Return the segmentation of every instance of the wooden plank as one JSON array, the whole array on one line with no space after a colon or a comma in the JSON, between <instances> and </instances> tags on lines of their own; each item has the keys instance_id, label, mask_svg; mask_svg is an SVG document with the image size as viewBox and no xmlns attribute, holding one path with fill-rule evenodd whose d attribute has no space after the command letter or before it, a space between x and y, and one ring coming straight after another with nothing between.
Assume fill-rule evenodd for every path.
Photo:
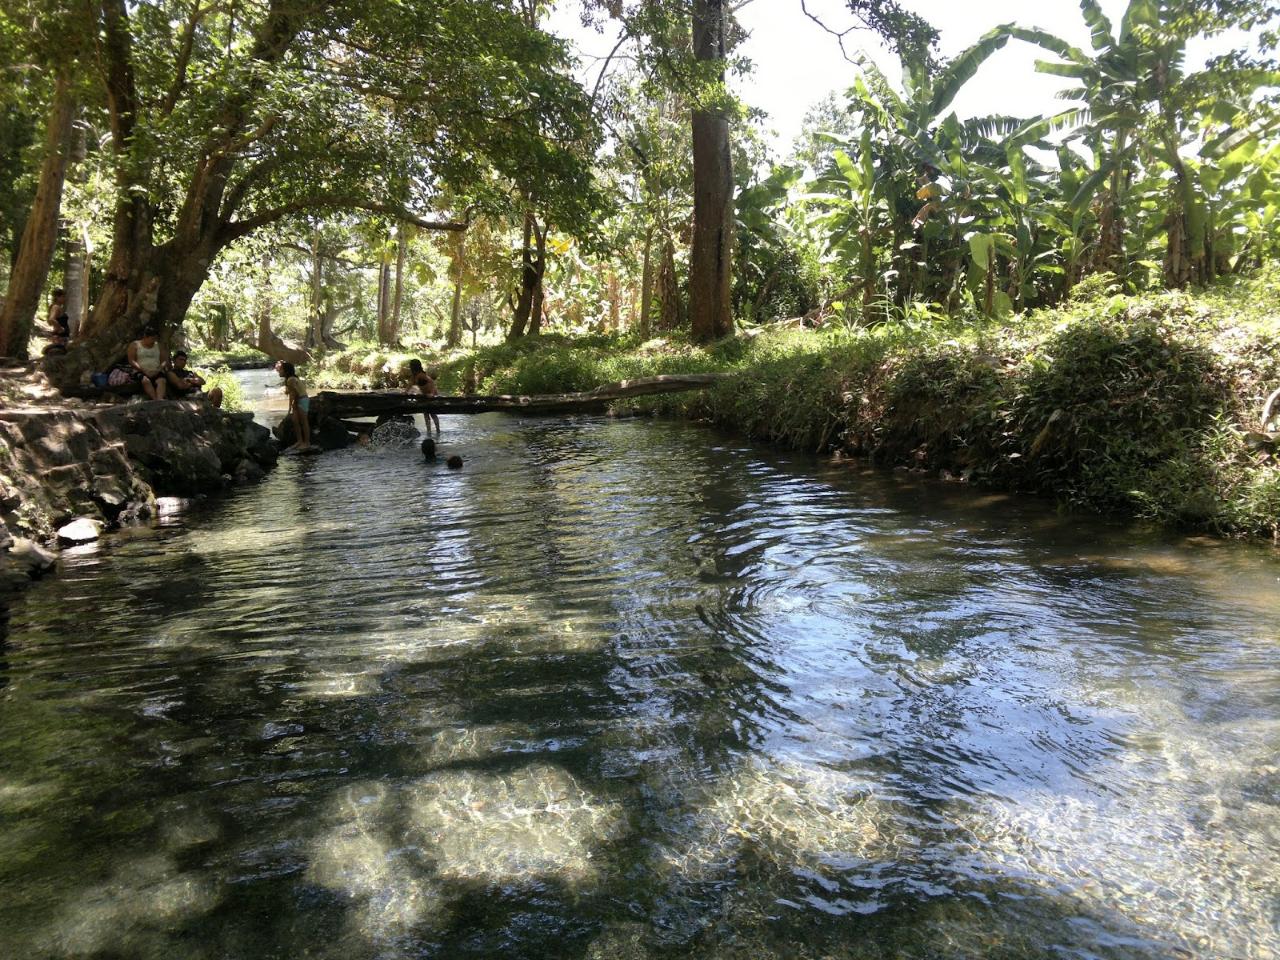
<instances>
[{"instance_id":1,"label":"wooden plank","mask_svg":"<svg viewBox=\"0 0 1280 960\"><path fill-rule=\"evenodd\" d=\"M453 414L473 414L502 411L530 414L550 414L598 410L615 401L634 397L706 389L731 376L725 373L663 375L608 383L587 392L543 395L451 396L428 397L396 391L320 391L312 401L313 415L347 418L388 414L444 413Z\"/></svg>"}]
</instances>

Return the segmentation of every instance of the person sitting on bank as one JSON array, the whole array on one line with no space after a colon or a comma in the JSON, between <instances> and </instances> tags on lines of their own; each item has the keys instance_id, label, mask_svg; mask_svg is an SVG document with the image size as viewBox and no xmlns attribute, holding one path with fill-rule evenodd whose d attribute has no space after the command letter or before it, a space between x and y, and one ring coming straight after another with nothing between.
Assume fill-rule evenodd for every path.
<instances>
[{"instance_id":1,"label":"person sitting on bank","mask_svg":"<svg viewBox=\"0 0 1280 960\"><path fill-rule=\"evenodd\" d=\"M423 368L422 362L415 358L410 360L409 366L410 372L410 384L407 391L410 394L417 394L430 397L439 396L435 379ZM434 422L435 435L440 437L441 431L439 419L435 413L424 414L424 424L427 429L428 438L432 433L431 427Z\"/></svg>"},{"instance_id":2,"label":"person sitting on bank","mask_svg":"<svg viewBox=\"0 0 1280 960\"><path fill-rule=\"evenodd\" d=\"M294 364L281 361L278 365L278 373L284 380L285 389L289 400L289 413L294 423L297 440L291 449L300 451L311 448L309 421L309 398L305 382L297 376Z\"/></svg>"},{"instance_id":3,"label":"person sitting on bank","mask_svg":"<svg viewBox=\"0 0 1280 960\"><path fill-rule=\"evenodd\" d=\"M166 357L164 348L158 341L158 332L154 327L147 327L140 338L130 344L127 351L127 361L134 371L134 380L139 383L147 397L153 400L165 398L167 385L165 370Z\"/></svg>"},{"instance_id":4,"label":"person sitting on bank","mask_svg":"<svg viewBox=\"0 0 1280 960\"><path fill-rule=\"evenodd\" d=\"M49 337L51 345L66 348L70 338L70 318L66 308L66 293L62 288L58 288L53 291L53 297L48 313Z\"/></svg>"},{"instance_id":5,"label":"person sitting on bank","mask_svg":"<svg viewBox=\"0 0 1280 960\"><path fill-rule=\"evenodd\" d=\"M206 382L202 376L187 367L188 356L184 350L174 352L166 377L169 389L175 398L192 399L208 399L215 407L220 408L223 400L223 391L218 387L214 387L206 393L203 389Z\"/></svg>"}]
</instances>

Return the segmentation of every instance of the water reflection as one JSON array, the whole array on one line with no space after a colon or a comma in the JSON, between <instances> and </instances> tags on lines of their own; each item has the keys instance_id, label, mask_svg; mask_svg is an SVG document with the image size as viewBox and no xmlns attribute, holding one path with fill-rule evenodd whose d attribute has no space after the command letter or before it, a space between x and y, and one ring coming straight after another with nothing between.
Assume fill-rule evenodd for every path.
<instances>
[{"instance_id":1,"label":"water reflection","mask_svg":"<svg viewBox=\"0 0 1280 960\"><path fill-rule=\"evenodd\" d=\"M526 420L487 416L446 420L445 441L468 459L461 473L423 463L413 450L355 450L286 463L264 484L157 532L66 561L63 575L28 592L13 610L0 712L0 937L13 956L246 957L1058 957L1275 956L1280 895L1280 681L1274 667L1280 565L1270 551L1238 545L1210 548L1047 512L1041 505L778 457L676 424Z\"/></svg>"}]
</instances>

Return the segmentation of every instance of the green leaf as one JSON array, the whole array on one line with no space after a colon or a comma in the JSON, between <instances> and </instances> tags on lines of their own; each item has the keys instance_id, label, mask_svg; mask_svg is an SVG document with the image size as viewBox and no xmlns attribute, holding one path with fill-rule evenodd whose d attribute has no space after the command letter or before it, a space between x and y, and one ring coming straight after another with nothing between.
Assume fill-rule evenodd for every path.
<instances>
[{"instance_id":1,"label":"green leaf","mask_svg":"<svg viewBox=\"0 0 1280 960\"><path fill-rule=\"evenodd\" d=\"M1080 186L1076 193L1068 202L1069 207L1077 210L1086 208L1111 172L1112 164L1108 164L1092 172Z\"/></svg>"},{"instance_id":2,"label":"green leaf","mask_svg":"<svg viewBox=\"0 0 1280 960\"><path fill-rule=\"evenodd\" d=\"M974 267L984 275L987 270L991 252L995 246L995 238L991 234L979 233L970 234L968 242Z\"/></svg>"},{"instance_id":3,"label":"green leaf","mask_svg":"<svg viewBox=\"0 0 1280 960\"><path fill-rule=\"evenodd\" d=\"M1085 21L1090 30L1093 49L1100 53L1112 47L1114 43L1112 33L1113 29L1111 23L1095 0L1081 0L1080 6Z\"/></svg>"}]
</instances>

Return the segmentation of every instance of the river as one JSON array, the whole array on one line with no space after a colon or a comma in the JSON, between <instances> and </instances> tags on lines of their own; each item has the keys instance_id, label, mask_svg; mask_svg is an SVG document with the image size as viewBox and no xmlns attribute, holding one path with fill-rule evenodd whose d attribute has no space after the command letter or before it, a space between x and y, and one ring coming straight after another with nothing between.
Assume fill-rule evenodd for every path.
<instances>
[{"instance_id":1,"label":"river","mask_svg":"<svg viewBox=\"0 0 1280 960\"><path fill-rule=\"evenodd\" d=\"M1040 502L903 479L758 448L694 425L600 418L524 419L495 415L445 418L444 452L466 457L463 471L423 462L415 447L285 458L264 484L65 557L60 571L15 601L0 656L0 957L220 958L1033 958L1276 957L1280 950L1280 560L1271 548L1169 536L1056 513Z\"/></svg>"}]
</instances>

